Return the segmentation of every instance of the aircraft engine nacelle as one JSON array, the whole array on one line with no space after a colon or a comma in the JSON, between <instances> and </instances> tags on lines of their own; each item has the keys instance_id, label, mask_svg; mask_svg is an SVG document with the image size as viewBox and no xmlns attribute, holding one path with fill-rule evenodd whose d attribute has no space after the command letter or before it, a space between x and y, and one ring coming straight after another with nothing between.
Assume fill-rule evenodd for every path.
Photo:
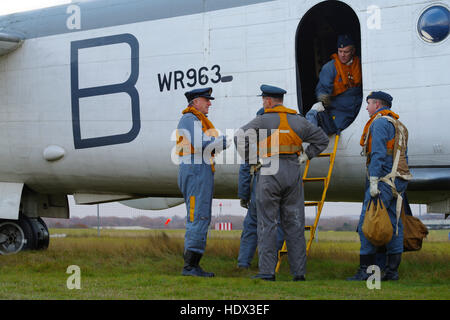
<instances>
[{"instance_id":1,"label":"aircraft engine nacelle","mask_svg":"<svg viewBox=\"0 0 450 320\"><path fill-rule=\"evenodd\" d=\"M121 201L122 204L133 208L145 210L162 210L174 207L184 202L184 198L170 198L148 197L150 198L135 199L131 200Z\"/></svg>"}]
</instances>

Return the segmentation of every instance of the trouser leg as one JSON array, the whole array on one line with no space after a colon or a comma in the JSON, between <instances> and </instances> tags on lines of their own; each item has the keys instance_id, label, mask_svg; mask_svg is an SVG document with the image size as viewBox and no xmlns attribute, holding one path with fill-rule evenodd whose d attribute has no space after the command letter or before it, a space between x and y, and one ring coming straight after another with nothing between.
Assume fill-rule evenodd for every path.
<instances>
[{"instance_id":1,"label":"trouser leg","mask_svg":"<svg viewBox=\"0 0 450 320\"><path fill-rule=\"evenodd\" d=\"M284 242L285 240L284 232L282 227L281 224L281 216L278 217L277 230L277 251L281 250Z\"/></svg>"},{"instance_id":2,"label":"trouser leg","mask_svg":"<svg viewBox=\"0 0 450 320\"><path fill-rule=\"evenodd\" d=\"M317 110L309 110L305 116L306 120L307 120L311 123L317 126L318 126L317 113L318 113Z\"/></svg>"},{"instance_id":3,"label":"trouser leg","mask_svg":"<svg viewBox=\"0 0 450 320\"><path fill-rule=\"evenodd\" d=\"M206 245L207 234L211 219L211 211L214 182L214 176L209 165L196 164L189 167L180 168L180 173L179 184L183 194L186 204L187 214L185 240L185 244L184 249L190 251L196 252L203 255Z\"/></svg>"},{"instance_id":4,"label":"trouser leg","mask_svg":"<svg viewBox=\"0 0 450 320\"><path fill-rule=\"evenodd\" d=\"M243 230L241 236L240 247L238 259L238 266L246 268L249 267L256 251L257 243L258 239L257 234L257 218L256 195L256 186L258 181L259 175L255 173L252 179L250 200L249 207L247 214L244 220L244 225Z\"/></svg>"},{"instance_id":5,"label":"trouser leg","mask_svg":"<svg viewBox=\"0 0 450 320\"><path fill-rule=\"evenodd\" d=\"M256 208L256 204L254 200L251 200L249 208L246 216L244 220L244 227L241 236L240 242L240 246L238 260L238 266L246 268L250 266L256 250L257 244L257 227Z\"/></svg>"},{"instance_id":6,"label":"trouser leg","mask_svg":"<svg viewBox=\"0 0 450 320\"><path fill-rule=\"evenodd\" d=\"M257 187L257 192L256 196L257 208L258 240L259 273L262 274L274 275L277 261L276 238L277 229L276 220L279 210L279 206L280 198L277 184L273 176L269 176L261 175Z\"/></svg>"},{"instance_id":7,"label":"trouser leg","mask_svg":"<svg viewBox=\"0 0 450 320\"><path fill-rule=\"evenodd\" d=\"M306 273L306 246L304 234L305 219L303 195L303 191L301 187L301 183L299 180L286 195L284 195L281 204L281 219L286 241L289 265L293 276L304 276Z\"/></svg>"}]
</instances>

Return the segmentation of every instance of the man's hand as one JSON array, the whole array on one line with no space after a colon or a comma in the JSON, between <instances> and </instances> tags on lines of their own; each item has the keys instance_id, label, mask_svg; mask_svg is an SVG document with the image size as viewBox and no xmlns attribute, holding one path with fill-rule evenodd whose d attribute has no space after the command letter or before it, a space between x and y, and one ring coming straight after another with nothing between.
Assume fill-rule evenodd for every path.
<instances>
[{"instance_id":1,"label":"man's hand","mask_svg":"<svg viewBox=\"0 0 450 320\"><path fill-rule=\"evenodd\" d=\"M241 199L240 200L240 206L244 208L248 209L249 205L249 200Z\"/></svg>"},{"instance_id":2,"label":"man's hand","mask_svg":"<svg viewBox=\"0 0 450 320\"><path fill-rule=\"evenodd\" d=\"M307 159L308 161L309 159L305 152L301 153L301 154L298 159L300 165L301 164L306 163Z\"/></svg>"},{"instance_id":3,"label":"man's hand","mask_svg":"<svg viewBox=\"0 0 450 320\"><path fill-rule=\"evenodd\" d=\"M379 178L377 177L371 177L369 178L370 184L370 193L371 197L375 197L379 195L378 184Z\"/></svg>"}]
</instances>

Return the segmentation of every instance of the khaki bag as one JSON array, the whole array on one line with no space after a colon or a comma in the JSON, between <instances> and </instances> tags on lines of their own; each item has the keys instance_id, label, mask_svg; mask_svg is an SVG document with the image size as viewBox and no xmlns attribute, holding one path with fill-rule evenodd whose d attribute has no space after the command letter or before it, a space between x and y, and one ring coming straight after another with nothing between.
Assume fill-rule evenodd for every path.
<instances>
[{"instance_id":1,"label":"khaki bag","mask_svg":"<svg viewBox=\"0 0 450 320\"><path fill-rule=\"evenodd\" d=\"M428 230L426 226L417 218L413 216L405 214L404 208L402 208L401 216L403 227L403 236L404 238L403 243L404 247L404 251L417 251L421 249L423 239L428 235Z\"/></svg>"},{"instance_id":2,"label":"khaki bag","mask_svg":"<svg viewBox=\"0 0 450 320\"><path fill-rule=\"evenodd\" d=\"M382 246L388 243L391 239L393 235L393 229L392 224L390 220L389 215L380 197L377 197L376 204L374 199L372 198L369 203L367 207L363 224L362 230L366 238L375 246Z\"/></svg>"}]
</instances>

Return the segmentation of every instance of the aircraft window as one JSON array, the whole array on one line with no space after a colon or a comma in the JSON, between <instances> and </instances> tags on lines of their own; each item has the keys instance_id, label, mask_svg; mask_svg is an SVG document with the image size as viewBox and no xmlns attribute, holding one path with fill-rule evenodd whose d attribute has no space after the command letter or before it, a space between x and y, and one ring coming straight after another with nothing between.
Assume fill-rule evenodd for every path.
<instances>
[{"instance_id":1,"label":"aircraft window","mask_svg":"<svg viewBox=\"0 0 450 320\"><path fill-rule=\"evenodd\" d=\"M439 5L438 5L427 8L421 15L418 21L418 31L421 38L425 41L431 43L436 43L444 40L448 36L450 27L450 15L449 11L446 7Z\"/></svg>"}]
</instances>

